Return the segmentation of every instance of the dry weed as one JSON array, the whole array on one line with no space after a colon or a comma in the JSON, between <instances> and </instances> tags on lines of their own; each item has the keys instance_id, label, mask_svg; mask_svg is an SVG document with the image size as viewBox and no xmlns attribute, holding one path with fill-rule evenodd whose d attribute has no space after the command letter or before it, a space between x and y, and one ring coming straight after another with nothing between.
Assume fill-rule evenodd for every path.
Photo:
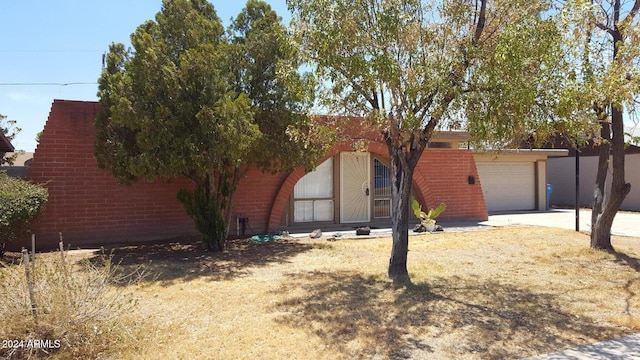
<instances>
[{"instance_id":1,"label":"dry weed","mask_svg":"<svg viewBox=\"0 0 640 360\"><path fill-rule=\"evenodd\" d=\"M65 254L57 253L39 257L30 271L32 275L36 309L35 317L32 312L25 269L21 262L0 267L0 297L3 301L0 305L0 317L4 323L0 330L0 339L11 342L3 344L4 348L0 349L0 355L10 358L39 358L45 356L53 356L59 358L95 358L110 348L119 346L120 342L131 342L132 338L128 324L122 321L122 315L135 306L135 298L132 292L143 273L139 272L123 276L117 265L113 265L111 256L100 255L94 262L84 258L77 263L60 256Z\"/></svg>"}]
</instances>

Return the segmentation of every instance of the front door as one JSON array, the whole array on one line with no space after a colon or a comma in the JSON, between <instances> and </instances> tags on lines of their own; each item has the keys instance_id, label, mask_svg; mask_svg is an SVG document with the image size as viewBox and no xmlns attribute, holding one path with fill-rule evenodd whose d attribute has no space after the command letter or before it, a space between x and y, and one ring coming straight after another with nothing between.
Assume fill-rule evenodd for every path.
<instances>
[{"instance_id":1,"label":"front door","mask_svg":"<svg viewBox=\"0 0 640 360\"><path fill-rule=\"evenodd\" d=\"M340 210L342 223L348 223L369 222L371 205L370 200L370 162L369 153L365 152L341 152L341 190L340 195L341 201Z\"/></svg>"}]
</instances>

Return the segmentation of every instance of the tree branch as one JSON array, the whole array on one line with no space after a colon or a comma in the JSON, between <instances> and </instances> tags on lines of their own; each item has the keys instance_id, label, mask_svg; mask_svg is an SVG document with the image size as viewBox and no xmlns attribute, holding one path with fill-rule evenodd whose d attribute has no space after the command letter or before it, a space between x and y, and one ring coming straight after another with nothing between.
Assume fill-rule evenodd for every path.
<instances>
[{"instance_id":1,"label":"tree branch","mask_svg":"<svg viewBox=\"0 0 640 360\"><path fill-rule=\"evenodd\" d=\"M434 100L434 98L437 92L433 91L435 92L430 93L427 97L423 98L424 99L420 103L413 107L412 112L415 114L425 109L430 107Z\"/></svg>"},{"instance_id":2,"label":"tree branch","mask_svg":"<svg viewBox=\"0 0 640 360\"><path fill-rule=\"evenodd\" d=\"M486 21L486 6L487 0L481 0L481 2L480 13L479 13L475 31L474 38L472 42L475 46L479 40L482 34L485 27Z\"/></svg>"},{"instance_id":3,"label":"tree branch","mask_svg":"<svg viewBox=\"0 0 640 360\"><path fill-rule=\"evenodd\" d=\"M343 69L339 66L335 67L345 79L351 79L349 82L352 88L359 94L364 97L367 102L375 109L379 109L379 104L375 89L372 89L372 97L369 96L368 91L361 86L356 83L351 77L347 76L348 72Z\"/></svg>"},{"instance_id":4,"label":"tree branch","mask_svg":"<svg viewBox=\"0 0 640 360\"><path fill-rule=\"evenodd\" d=\"M377 93L377 91L373 90L372 93L372 97L370 101L370 103L375 110L379 110L379 101Z\"/></svg>"},{"instance_id":5,"label":"tree branch","mask_svg":"<svg viewBox=\"0 0 640 360\"><path fill-rule=\"evenodd\" d=\"M599 6L602 14L606 19L606 24L610 24L610 20L609 13L604 7L602 3L602 1L597 1L597 3ZM594 4L594 0L591 0L591 4L593 5ZM604 27L608 27L608 25L607 26Z\"/></svg>"},{"instance_id":6,"label":"tree branch","mask_svg":"<svg viewBox=\"0 0 640 360\"><path fill-rule=\"evenodd\" d=\"M595 23L595 26L606 32L612 36L614 36L614 30L605 25L601 23Z\"/></svg>"}]
</instances>

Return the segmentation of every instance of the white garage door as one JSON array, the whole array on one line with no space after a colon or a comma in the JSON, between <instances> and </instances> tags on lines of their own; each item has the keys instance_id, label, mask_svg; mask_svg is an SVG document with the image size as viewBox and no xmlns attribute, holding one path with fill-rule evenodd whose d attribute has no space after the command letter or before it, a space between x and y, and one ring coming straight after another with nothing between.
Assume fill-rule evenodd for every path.
<instances>
[{"instance_id":1,"label":"white garage door","mask_svg":"<svg viewBox=\"0 0 640 360\"><path fill-rule=\"evenodd\" d=\"M533 210L536 208L535 197L535 167L533 162L478 162L477 167L488 212L526 210Z\"/></svg>"}]
</instances>

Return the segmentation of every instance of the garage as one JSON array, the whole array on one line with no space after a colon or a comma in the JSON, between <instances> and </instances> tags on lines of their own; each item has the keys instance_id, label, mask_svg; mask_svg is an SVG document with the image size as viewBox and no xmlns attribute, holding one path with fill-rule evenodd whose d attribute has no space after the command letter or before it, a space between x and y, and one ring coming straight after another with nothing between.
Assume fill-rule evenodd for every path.
<instances>
[{"instance_id":1,"label":"garage","mask_svg":"<svg viewBox=\"0 0 640 360\"><path fill-rule=\"evenodd\" d=\"M528 210L536 210L536 185L535 162L478 162L477 167L488 212Z\"/></svg>"},{"instance_id":2,"label":"garage","mask_svg":"<svg viewBox=\"0 0 640 360\"><path fill-rule=\"evenodd\" d=\"M512 150L503 150L499 152L491 151L475 151L474 155L485 202L488 212L529 211L546 211L546 186L547 182L546 167L548 157L566 157L569 151L565 149L514 149Z\"/></svg>"}]
</instances>

